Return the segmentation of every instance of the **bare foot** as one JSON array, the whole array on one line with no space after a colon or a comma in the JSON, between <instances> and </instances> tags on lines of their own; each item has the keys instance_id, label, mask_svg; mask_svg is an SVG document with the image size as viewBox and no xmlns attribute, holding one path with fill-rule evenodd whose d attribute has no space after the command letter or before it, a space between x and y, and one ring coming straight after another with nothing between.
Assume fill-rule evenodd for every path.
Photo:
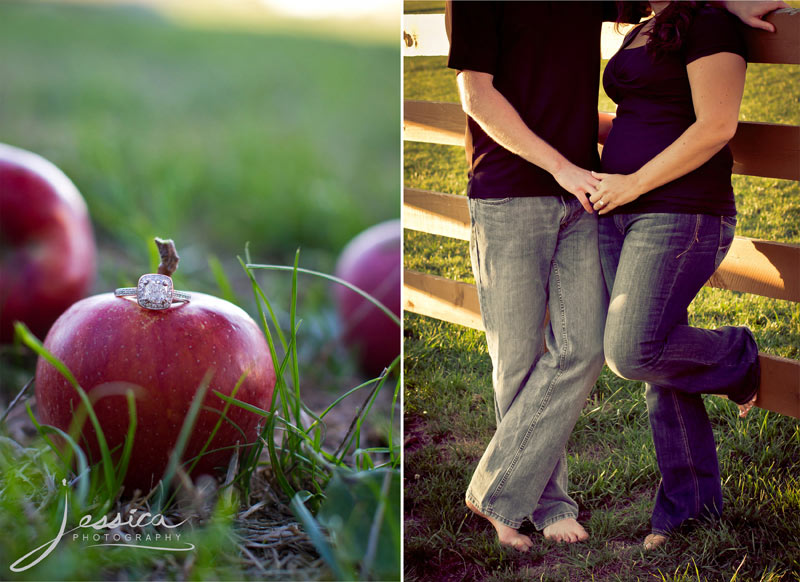
<instances>
[{"instance_id":1,"label":"bare foot","mask_svg":"<svg viewBox=\"0 0 800 582\"><path fill-rule=\"evenodd\" d=\"M668 540L667 536L659 534L648 534L645 539L643 545L644 550L648 551L653 550L659 547L664 545Z\"/></svg>"},{"instance_id":2,"label":"bare foot","mask_svg":"<svg viewBox=\"0 0 800 582\"><path fill-rule=\"evenodd\" d=\"M566 518L558 521L544 528L543 532L544 538L559 542L573 543L587 540L589 536L585 529L573 518Z\"/></svg>"},{"instance_id":3,"label":"bare foot","mask_svg":"<svg viewBox=\"0 0 800 582\"><path fill-rule=\"evenodd\" d=\"M757 398L756 394L750 401L744 404L738 404L739 412L739 417L744 419L753 407Z\"/></svg>"},{"instance_id":4,"label":"bare foot","mask_svg":"<svg viewBox=\"0 0 800 582\"><path fill-rule=\"evenodd\" d=\"M533 546L533 542L529 537L519 533L517 530L498 521L480 512L477 507L467 500L466 502L467 507L477 515L489 521L495 529L498 535L498 539L501 545L509 546L520 551L527 552Z\"/></svg>"}]
</instances>

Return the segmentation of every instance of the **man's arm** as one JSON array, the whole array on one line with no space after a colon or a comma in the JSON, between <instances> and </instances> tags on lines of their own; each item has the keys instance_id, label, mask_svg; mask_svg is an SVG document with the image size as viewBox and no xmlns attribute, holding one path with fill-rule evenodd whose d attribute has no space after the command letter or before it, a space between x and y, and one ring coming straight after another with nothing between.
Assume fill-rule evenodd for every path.
<instances>
[{"instance_id":1,"label":"man's arm","mask_svg":"<svg viewBox=\"0 0 800 582\"><path fill-rule=\"evenodd\" d=\"M457 80L463 109L493 140L504 148L552 174L559 184L578 199L586 210L591 213L592 209L585 194L593 194L598 180L593 177L590 172L573 164L546 142L536 135L525 123L511 104L493 85L493 76L487 73L465 70L458 73Z\"/></svg>"}]
</instances>

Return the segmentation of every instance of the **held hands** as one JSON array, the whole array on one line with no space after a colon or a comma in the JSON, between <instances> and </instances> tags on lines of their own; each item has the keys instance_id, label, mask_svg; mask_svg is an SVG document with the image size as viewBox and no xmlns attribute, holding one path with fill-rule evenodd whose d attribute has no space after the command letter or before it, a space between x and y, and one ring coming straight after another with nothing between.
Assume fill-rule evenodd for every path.
<instances>
[{"instance_id":1,"label":"held hands","mask_svg":"<svg viewBox=\"0 0 800 582\"><path fill-rule=\"evenodd\" d=\"M590 201L594 208L601 216L616 208L632 201L639 197L642 193L639 188L638 181L635 174L628 175L618 174L608 174L592 172L591 175L599 181L594 192L590 197Z\"/></svg>"},{"instance_id":2,"label":"held hands","mask_svg":"<svg viewBox=\"0 0 800 582\"><path fill-rule=\"evenodd\" d=\"M593 213L592 207L589 202L587 195L594 195L596 186L600 183L598 178L594 176L592 172L583 169L571 163L567 162L557 171L552 174L560 186L576 197L588 213Z\"/></svg>"}]
</instances>

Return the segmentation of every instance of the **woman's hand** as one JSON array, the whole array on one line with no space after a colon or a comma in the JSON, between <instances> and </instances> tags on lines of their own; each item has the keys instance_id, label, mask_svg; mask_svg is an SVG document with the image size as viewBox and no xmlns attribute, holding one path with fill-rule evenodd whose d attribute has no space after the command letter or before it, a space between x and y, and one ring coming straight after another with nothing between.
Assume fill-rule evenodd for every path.
<instances>
[{"instance_id":1,"label":"woman's hand","mask_svg":"<svg viewBox=\"0 0 800 582\"><path fill-rule=\"evenodd\" d=\"M588 213L594 213L587 197L593 195L599 182L598 178L593 175L593 172L583 169L569 162L565 162L553 175L559 185L576 197Z\"/></svg>"},{"instance_id":2,"label":"woman's hand","mask_svg":"<svg viewBox=\"0 0 800 582\"><path fill-rule=\"evenodd\" d=\"M726 9L737 17L745 24L751 27L765 30L769 32L775 32L775 27L770 23L762 19L765 15L777 9L786 8L790 7L788 4L782 1L760 0L756 1L736 1L728 0L723 2Z\"/></svg>"},{"instance_id":3,"label":"woman's hand","mask_svg":"<svg viewBox=\"0 0 800 582\"><path fill-rule=\"evenodd\" d=\"M630 202L636 199L643 193L640 189L636 175L610 174L592 172L592 176L600 181L596 188L595 193L591 195L590 201L594 208L601 215L605 214L614 209Z\"/></svg>"}]
</instances>

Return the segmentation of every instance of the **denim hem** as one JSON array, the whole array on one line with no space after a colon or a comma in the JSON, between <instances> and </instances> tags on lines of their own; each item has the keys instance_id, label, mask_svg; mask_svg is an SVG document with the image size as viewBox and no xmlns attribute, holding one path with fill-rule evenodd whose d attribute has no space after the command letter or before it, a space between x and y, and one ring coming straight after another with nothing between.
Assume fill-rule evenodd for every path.
<instances>
[{"instance_id":1,"label":"denim hem","mask_svg":"<svg viewBox=\"0 0 800 582\"><path fill-rule=\"evenodd\" d=\"M535 528L539 531L541 531L547 527L559 521L566 519L572 518L577 520L578 515L573 512L566 512L549 518L542 523L534 523Z\"/></svg>"},{"instance_id":2,"label":"denim hem","mask_svg":"<svg viewBox=\"0 0 800 582\"><path fill-rule=\"evenodd\" d=\"M499 514L493 510L487 509L481 506L480 502L468 491L466 494L466 500L473 504L481 514L492 518L516 530L520 528L522 521L513 521Z\"/></svg>"},{"instance_id":3,"label":"denim hem","mask_svg":"<svg viewBox=\"0 0 800 582\"><path fill-rule=\"evenodd\" d=\"M729 394L729 399L738 405L746 404L752 400L758 393L760 389L760 382L761 370L760 361L758 353L758 346L753 333L749 328L744 327L745 330L755 346L756 346L756 355L755 360L748 370L744 381L750 384L749 392L741 402L736 399L733 394Z\"/></svg>"},{"instance_id":4,"label":"denim hem","mask_svg":"<svg viewBox=\"0 0 800 582\"><path fill-rule=\"evenodd\" d=\"M664 537L670 537L671 533L669 530L663 530L656 528L651 528L651 530L650 534L666 536Z\"/></svg>"}]
</instances>

